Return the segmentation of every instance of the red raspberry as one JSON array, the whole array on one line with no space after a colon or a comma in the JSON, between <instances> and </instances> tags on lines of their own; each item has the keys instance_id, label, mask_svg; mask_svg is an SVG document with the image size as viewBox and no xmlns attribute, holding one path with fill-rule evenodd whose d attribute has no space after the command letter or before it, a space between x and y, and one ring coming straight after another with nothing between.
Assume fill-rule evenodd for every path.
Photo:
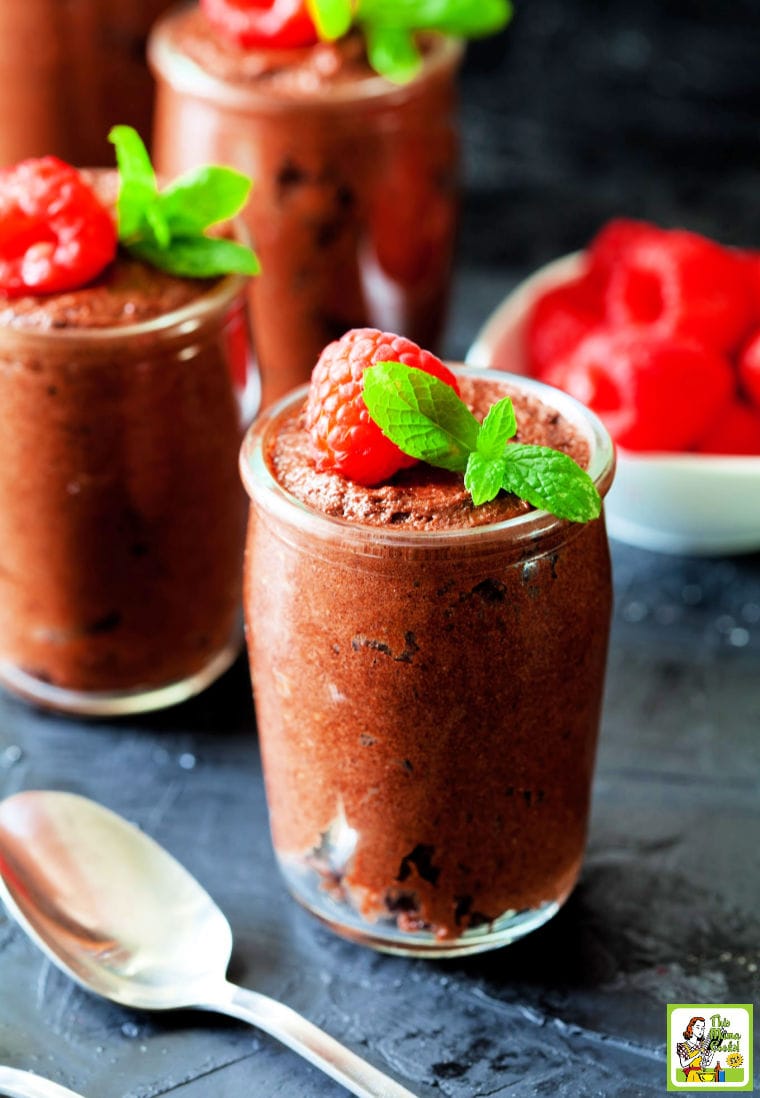
<instances>
[{"instance_id":1,"label":"red raspberry","mask_svg":"<svg viewBox=\"0 0 760 1098\"><path fill-rule=\"evenodd\" d=\"M117 234L112 217L76 170L53 156L40 159L27 160L0 172L0 290L8 296L57 292L78 288L88 283L114 259L117 246Z\"/></svg>"},{"instance_id":2,"label":"red raspberry","mask_svg":"<svg viewBox=\"0 0 760 1098\"><path fill-rule=\"evenodd\" d=\"M760 410L734 398L716 419L711 427L699 441L697 449L703 453L745 455L760 455Z\"/></svg>"},{"instance_id":3,"label":"red raspberry","mask_svg":"<svg viewBox=\"0 0 760 1098\"><path fill-rule=\"evenodd\" d=\"M595 282L586 274L547 291L537 300L529 317L526 336L530 373L543 380L554 363L570 354L582 339L596 328L600 327L603 319L603 305L602 296Z\"/></svg>"},{"instance_id":4,"label":"red raspberry","mask_svg":"<svg viewBox=\"0 0 760 1098\"><path fill-rule=\"evenodd\" d=\"M744 348L739 358L738 368L740 384L747 395L757 408L760 408L760 330L757 330Z\"/></svg>"},{"instance_id":5,"label":"red raspberry","mask_svg":"<svg viewBox=\"0 0 760 1098\"><path fill-rule=\"evenodd\" d=\"M596 235L587 248L588 268L589 272L600 287L605 287L613 270L624 259L629 248L640 241L656 237L664 232L660 228L648 222L623 218L617 218L608 222Z\"/></svg>"},{"instance_id":6,"label":"red raspberry","mask_svg":"<svg viewBox=\"0 0 760 1098\"><path fill-rule=\"evenodd\" d=\"M730 351L738 346L753 323L755 308L745 266L740 256L699 235L679 230L673 230L632 240L611 272L606 297L608 322L615 327L637 326L655 336L665 339L680 337L692 338L720 351Z\"/></svg>"},{"instance_id":7,"label":"red raspberry","mask_svg":"<svg viewBox=\"0 0 760 1098\"><path fill-rule=\"evenodd\" d=\"M678 451L693 447L730 400L734 386L733 371L727 360L714 351L685 340L667 342L628 331L616 331L591 335L581 342L574 353L554 367L547 379L596 411L619 446L638 451Z\"/></svg>"},{"instance_id":8,"label":"red raspberry","mask_svg":"<svg viewBox=\"0 0 760 1098\"><path fill-rule=\"evenodd\" d=\"M237 45L245 49L258 47L287 48L314 45L318 40L317 31L303 0L201 0L201 7L213 28Z\"/></svg>"},{"instance_id":9,"label":"red raspberry","mask_svg":"<svg viewBox=\"0 0 760 1098\"><path fill-rule=\"evenodd\" d=\"M333 470L358 483L369 486L385 481L402 468L415 464L415 459L405 454L387 438L370 418L362 396L364 370L375 362L394 361L418 368L443 380L458 392L456 379L440 360L404 337L366 328L351 330L324 349L313 371L306 409L306 423L314 450L317 469Z\"/></svg>"},{"instance_id":10,"label":"red raspberry","mask_svg":"<svg viewBox=\"0 0 760 1098\"><path fill-rule=\"evenodd\" d=\"M743 253L744 261L751 292L754 304L756 317L760 317L760 251L748 251Z\"/></svg>"}]
</instances>

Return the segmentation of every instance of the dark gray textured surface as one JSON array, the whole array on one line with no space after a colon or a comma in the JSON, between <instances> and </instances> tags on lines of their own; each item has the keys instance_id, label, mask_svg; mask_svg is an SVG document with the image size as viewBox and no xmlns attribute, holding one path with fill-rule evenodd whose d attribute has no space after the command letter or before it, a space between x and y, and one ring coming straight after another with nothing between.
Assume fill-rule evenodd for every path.
<instances>
[{"instance_id":1,"label":"dark gray textured surface","mask_svg":"<svg viewBox=\"0 0 760 1098\"><path fill-rule=\"evenodd\" d=\"M614 545L616 610L588 856L578 889L555 921L520 944L469 961L415 962L372 954L332 937L289 901L275 871L269 841L246 669L242 662L206 695L174 711L118 724L83 724L34 712L11 698L0 698L0 796L25 788L54 787L91 795L141 825L195 873L228 914L235 934L234 979L283 999L426 1097L546 1096L630 1098L665 1094L665 1002L758 1000L760 928L760 556L721 560L672 558ZM730 4L532 0L523 4L510 34L475 47L465 78L464 115L468 186L448 353L461 356L485 315L513 283L544 260L580 245L603 219L621 211L704 229L733 242L758 244L760 70L756 63L760 8L749 0ZM0 1062L41 1072L94 1098L146 1098L175 1093L182 1098L328 1098L341 1090L274 1042L237 1023L202 1014L140 1015L92 998L58 974L0 912Z\"/></svg>"}]
</instances>

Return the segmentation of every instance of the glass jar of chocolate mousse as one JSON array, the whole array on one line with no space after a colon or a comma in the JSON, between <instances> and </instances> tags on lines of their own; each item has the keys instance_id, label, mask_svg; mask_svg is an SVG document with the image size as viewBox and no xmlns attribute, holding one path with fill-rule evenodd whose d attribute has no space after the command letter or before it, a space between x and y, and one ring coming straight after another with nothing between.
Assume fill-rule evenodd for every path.
<instances>
[{"instance_id":1,"label":"glass jar of chocolate mousse","mask_svg":"<svg viewBox=\"0 0 760 1098\"><path fill-rule=\"evenodd\" d=\"M404 86L392 84L369 69L360 34L302 49L241 49L222 40L195 5L160 20L149 40L149 60L157 80L155 156L159 169L169 177L205 162L228 163L255 179L245 217L263 272L251 285L252 318L264 406L306 380L324 345L353 327L372 326L404 334L422 346L434 349L441 336L448 296L458 207L458 154L455 82L463 45L452 38L431 35L424 41L424 63L420 75Z\"/></svg>"},{"instance_id":2,"label":"glass jar of chocolate mousse","mask_svg":"<svg viewBox=\"0 0 760 1098\"><path fill-rule=\"evenodd\" d=\"M180 701L204 688L231 664L241 647L240 598L246 500L236 471L240 439L255 410L257 383L251 372L247 326L246 280L235 275L212 281L179 279L123 255L86 288L40 297L24 297L0 301L0 684L40 705L74 713L111 716L163 707Z\"/></svg>"},{"instance_id":3,"label":"glass jar of chocolate mousse","mask_svg":"<svg viewBox=\"0 0 760 1098\"><path fill-rule=\"evenodd\" d=\"M567 898L577 878L583 857L604 676L611 605L610 560L603 517L583 525L566 522L506 495L475 509L459 475L418 464L376 488L362 488L333 473L316 472L300 414L306 396L303 389L266 413L247 435L241 454L242 476L251 500L244 595L252 676L274 847L288 887L301 903L341 935L385 951L425 956L465 955L509 943L547 921ZM602 495L610 487L614 464L612 443L598 419L568 396L531 380L481 371L459 370L461 393L480 417L501 395L513 396L521 441L562 448L587 468Z\"/></svg>"},{"instance_id":4,"label":"glass jar of chocolate mousse","mask_svg":"<svg viewBox=\"0 0 760 1098\"><path fill-rule=\"evenodd\" d=\"M112 154L105 135L117 123L133 125L147 138L151 129L153 86L145 60L146 39L151 25L173 2L167 0L0 0L0 72L5 93L0 98L0 165L13 164L22 159L54 154L71 163L90 165L106 162Z\"/></svg>"}]
</instances>

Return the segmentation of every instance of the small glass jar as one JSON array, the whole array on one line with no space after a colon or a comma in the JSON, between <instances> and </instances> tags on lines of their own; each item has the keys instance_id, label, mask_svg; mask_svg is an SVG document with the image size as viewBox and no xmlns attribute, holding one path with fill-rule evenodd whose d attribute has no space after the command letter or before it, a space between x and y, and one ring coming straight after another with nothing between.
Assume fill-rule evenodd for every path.
<instances>
[{"instance_id":1,"label":"small glass jar","mask_svg":"<svg viewBox=\"0 0 760 1098\"><path fill-rule=\"evenodd\" d=\"M257 403L257 383L249 356L246 279L228 275L182 307L149 320L117 327L37 330L0 326L0 684L40 705L71 713L111 716L165 707L200 691L228 667L241 649L240 584L246 504L236 469L240 440Z\"/></svg>"},{"instance_id":2,"label":"small glass jar","mask_svg":"<svg viewBox=\"0 0 760 1098\"><path fill-rule=\"evenodd\" d=\"M472 953L509 943L548 920L569 895L583 858L604 677L611 604L610 560L603 517L579 526L537 510L486 525L432 531L357 524L315 510L300 502L275 479L267 457L279 427L305 399L302 389L265 414L246 436L241 455L242 476L251 500L244 596L252 676L274 847L287 884L298 901L347 938L388 952L439 957ZM560 412L589 445L589 472L603 495L613 480L613 445L597 417L564 394L524 378L470 370L469 377L501 378Z\"/></svg>"},{"instance_id":3,"label":"small glass jar","mask_svg":"<svg viewBox=\"0 0 760 1098\"><path fill-rule=\"evenodd\" d=\"M255 182L244 217L262 264L262 273L250 286L255 347L261 373L263 407L306 380L324 346L352 327L372 326L404 335L433 350L441 337L448 298L458 206L458 145L456 115L456 76L462 56L462 42L439 36L431 37L421 73L405 86L395 85L367 70L358 78L329 82L309 71L309 78L283 82L280 74L302 63L309 50L276 52L276 79L224 79L212 75L187 55L183 38L197 13L190 7L161 19L149 40L149 58L157 83L154 153L160 171L170 177L206 162L227 163L249 174Z\"/></svg>"},{"instance_id":4,"label":"small glass jar","mask_svg":"<svg viewBox=\"0 0 760 1098\"><path fill-rule=\"evenodd\" d=\"M119 123L134 125L147 140L151 126L153 87L143 54L150 25L172 4L169 0L0 0L0 68L6 93L0 99L0 165L10 165L22 159L54 154L73 164L92 165L111 162L114 153L106 138L110 127Z\"/></svg>"}]
</instances>

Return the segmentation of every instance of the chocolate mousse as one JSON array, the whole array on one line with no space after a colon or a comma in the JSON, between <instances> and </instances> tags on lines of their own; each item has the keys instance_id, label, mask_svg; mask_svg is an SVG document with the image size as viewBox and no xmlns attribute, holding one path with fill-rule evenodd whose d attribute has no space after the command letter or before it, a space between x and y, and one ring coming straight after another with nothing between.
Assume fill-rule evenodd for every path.
<instances>
[{"instance_id":1,"label":"chocolate mousse","mask_svg":"<svg viewBox=\"0 0 760 1098\"><path fill-rule=\"evenodd\" d=\"M420 464L371 489L314 468L298 398L263 420L245 442L240 468L252 501L245 584L250 657L274 846L289 887L297 898L341 933L391 951L450 954L501 945L550 917L574 886L583 856L605 665L611 596L609 553L603 518L580 525L556 519L505 493L475 509L458 475ZM519 441L561 448L589 470L603 494L612 479L610 442L583 410L536 383L461 372L462 395L479 417L501 395L514 397Z\"/></svg>"},{"instance_id":2,"label":"chocolate mousse","mask_svg":"<svg viewBox=\"0 0 760 1098\"><path fill-rule=\"evenodd\" d=\"M191 280L171 276L123 253L118 260L84 288L58 293L55 297L30 295L9 299L0 294L0 325L33 331L49 331L120 328L165 316L191 304L213 288L213 280Z\"/></svg>"},{"instance_id":3,"label":"chocolate mousse","mask_svg":"<svg viewBox=\"0 0 760 1098\"><path fill-rule=\"evenodd\" d=\"M263 271L251 286L254 331L265 405L307 379L323 346L352 327L373 326L401 332L425 347L434 347L440 338L448 293L458 202L454 76L462 53L459 41L431 35L423 42L424 63L420 74L406 85L394 85L374 73L367 64L362 37L356 32L336 42L295 49L241 49L222 38L195 7L164 17L150 38L149 58L157 79L155 154L158 167L170 177L207 160L230 164L250 174L255 183L245 215Z\"/></svg>"},{"instance_id":4,"label":"chocolate mousse","mask_svg":"<svg viewBox=\"0 0 760 1098\"><path fill-rule=\"evenodd\" d=\"M115 262L86 287L50 295L0 299L0 681L42 703L73 711L108 712L155 707L139 697L166 688L175 692L161 704L193 692L230 663L239 647L239 597L245 505L235 466L243 427L240 394L235 385L246 370L245 280L236 276L209 281L187 280L156 270L120 253Z\"/></svg>"}]
</instances>

